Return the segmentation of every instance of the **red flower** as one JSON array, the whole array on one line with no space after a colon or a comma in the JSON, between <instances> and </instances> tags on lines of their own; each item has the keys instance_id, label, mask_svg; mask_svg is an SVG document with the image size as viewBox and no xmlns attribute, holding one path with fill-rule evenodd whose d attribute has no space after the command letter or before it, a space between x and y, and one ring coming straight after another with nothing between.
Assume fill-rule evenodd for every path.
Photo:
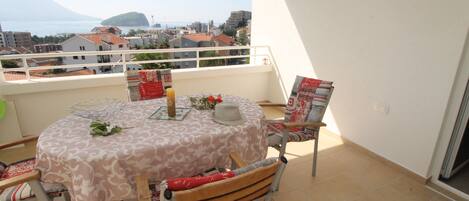
<instances>
[{"instance_id":1,"label":"red flower","mask_svg":"<svg viewBox=\"0 0 469 201\"><path fill-rule=\"evenodd\" d=\"M213 96L209 96L208 95L207 100L209 103L214 103L215 102L215 98Z\"/></svg>"},{"instance_id":2,"label":"red flower","mask_svg":"<svg viewBox=\"0 0 469 201\"><path fill-rule=\"evenodd\" d=\"M218 104L219 103L223 102L221 95L218 95L216 100Z\"/></svg>"}]
</instances>

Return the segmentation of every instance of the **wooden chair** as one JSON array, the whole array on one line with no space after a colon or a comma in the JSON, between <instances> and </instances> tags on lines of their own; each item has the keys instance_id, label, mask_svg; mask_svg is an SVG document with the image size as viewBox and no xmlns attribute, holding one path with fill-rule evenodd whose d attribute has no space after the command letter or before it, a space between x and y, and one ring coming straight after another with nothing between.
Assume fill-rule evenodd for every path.
<instances>
[{"instance_id":1,"label":"wooden chair","mask_svg":"<svg viewBox=\"0 0 469 201\"><path fill-rule=\"evenodd\" d=\"M54 195L47 193L40 181L40 171L34 168L35 158L24 160L7 165L0 169L0 200L4 200L2 198L9 200L11 197L9 189L11 189L15 194L19 194L18 189L27 189L26 186L28 184L34 194L33 197L27 198L27 200L47 201L51 201L53 197L61 197L53 200L68 200L68 194L64 193L65 188L61 191L54 192L53 191ZM0 150L1 150L29 142L37 141L38 136L31 136L29 137L25 137L19 140L12 142L4 144L0 144ZM13 174L8 170L15 168L12 166L18 166L18 165L22 167L20 172L15 172L18 174ZM5 175L10 174L12 175Z\"/></svg>"},{"instance_id":2,"label":"wooden chair","mask_svg":"<svg viewBox=\"0 0 469 201\"><path fill-rule=\"evenodd\" d=\"M265 200L271 200L272 193L277 190L283 171L286 166L287 160L283 157L276 159L267 165L259 165L264 161L248 165L240 159L239 155L235 153L231 153L230 156L233 162L239 169L232 171L234 172L240 170L242 173L233 177L201 185L187 190L173 191L166 189L163 193L162 200L185 201L208 200L230 201L237 200L244 200L242 201L255 200L263 198ZM138 198L139 201L150 201L152 198L148 183L148 177L144 176L137 176L136 179Z\"/></svg>"},{"instance_id":3,"label":"wooden chair","mask_svg":"<svg viewBox=\"0 0 469 201\"><path fill-rule=\"evenodd\" d=\"M170 88L172 85L172 77L170 69L150 69L146 70L134 70L126 71L126 77L128 90L129 100L132 101L146 100L164 97L166 88Z\"/></svg>"},{"instance_id":4,"label":"wooden chair","mask_svg":"<svg viewBox=\"0 0 469 201\"><path fill-rule=\"evenodd\" d=\"M265 107L281 107L285 108L285 118L282 120L265 120L269 132L268 136L269 146L276 148L280 152L278 156L284 156L286 149L287 142L301 142L310 140L314 140L314 148L312 170L312 176L316 176L319 133L319 128L327 125L321 121L322 120L334 89L332 82L297 76L292 92L287 104L267 103L259 103L260 106Z\"/></svg>"}]
</instances>

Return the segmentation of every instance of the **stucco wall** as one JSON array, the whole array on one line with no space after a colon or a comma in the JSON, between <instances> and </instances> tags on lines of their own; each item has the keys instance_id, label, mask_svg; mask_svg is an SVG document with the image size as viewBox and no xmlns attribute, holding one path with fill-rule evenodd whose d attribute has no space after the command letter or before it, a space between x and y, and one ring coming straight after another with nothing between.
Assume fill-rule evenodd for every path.
<instances>
[{"instance_id":1,"label":"stucco wall","mask_svg":"<svg viewBox=\"0 0 469 201\"><path fill-rule=\"evenodd\" d=\"M356 143L424 177L428 175L431 161L442 123L469 24L469 1L459 0L450 1L404 0L387 1L383 0L348 1L344 0L253 0L252 45L270 45L287 89L291 88L295 75L301 75L334 81L336 88L331 101L329 114L326 119L330 129Z\"/></svg>"}]
</instances>

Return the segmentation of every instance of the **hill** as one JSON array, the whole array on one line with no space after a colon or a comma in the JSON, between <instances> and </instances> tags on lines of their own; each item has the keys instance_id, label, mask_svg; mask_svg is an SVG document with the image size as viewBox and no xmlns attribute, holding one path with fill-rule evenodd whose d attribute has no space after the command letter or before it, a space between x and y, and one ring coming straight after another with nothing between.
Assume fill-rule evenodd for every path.
<instances>
[{"instance_id":1,"label":"hill","mask_svg":"<svg viewBox=\"0 0 469 201\"><path fill-rule=\"evenodd\" d=\"M115 16L107 19L101 22L102 25L113 26L149 26L149 23L145 15L141 13L135 12L128 12L130 13L126 13Z\"/></svg>"},{"instance_id":2,"label":"hill","mask_svg":"<svg viewBox=\"0 0 469 201\"><path fill-rule=\"evenodd\" d=\"M13 1L2 1L0 8L0 21L49 21L60 20L60 21L99 20L98 18L82 15L75 12L64 7L52 0L15 0Z\"/></svg>"}]
</instances>

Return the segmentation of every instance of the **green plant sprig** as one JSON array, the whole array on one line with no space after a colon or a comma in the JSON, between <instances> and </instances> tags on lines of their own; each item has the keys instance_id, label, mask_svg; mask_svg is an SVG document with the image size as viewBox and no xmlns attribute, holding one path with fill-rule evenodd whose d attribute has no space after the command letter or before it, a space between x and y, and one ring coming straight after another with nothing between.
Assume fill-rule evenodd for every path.
<instances>
[{"instance_id":1,"label":"green plant sprig","mask_svg":"<svg viewBox=\"0 0 469 201\"><path fill-rule=\"evenodd\" d=\"M110 123L109 122L105 122L98 120L94 120L96 121L92 121L90 125L91 130L90 135L95 136L107 136L122 132L122 128L118 126L111 127Z\"/></svg>"}]
</instances>

